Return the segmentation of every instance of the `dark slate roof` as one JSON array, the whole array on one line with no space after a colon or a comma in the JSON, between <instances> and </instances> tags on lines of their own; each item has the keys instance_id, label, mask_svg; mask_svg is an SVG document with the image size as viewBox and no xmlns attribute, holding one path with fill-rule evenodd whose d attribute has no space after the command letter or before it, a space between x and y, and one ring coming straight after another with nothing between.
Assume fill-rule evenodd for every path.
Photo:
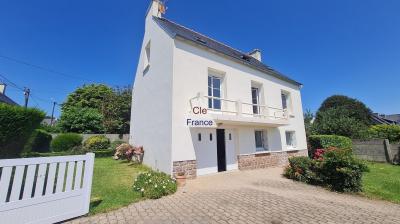
<instances>
[{"instance_id":1,"label":"dark slate roof","mask_svg":"<svg viewBox=\"0 0 400 224\"><path fill-rule=\"evenodd\" d=\"M399 124L395 121L394 121L387 119L381 117L375 114L371 114L371 118L374 124L385 124L390 125Z\"/></svg>"},{"instance_id":2,"label":"dark slate roof","mask_svg":"<svg viewBox=\"0 0 400 224\"><path fill-rule=\"evenodd\" d=\"M259 61L248 54L244 53L210 38L204 35L182 26L164 18L153 17L163 28L164 28L174 36L178 36L184 39L206 47L228 56L237 60L253 68L261 71L265 73L273 76L277 78L291 83L297 85L302 85L302 84L282 74L268 66Z\"/></svg>"},{"instance_id":3,"label":"dark slate roof","mask_svg":"<svg viewBox=\"0 0 400 224\"><path fill-rule=\"evenodd\" d=\"M4 103L12 105L16 105L18 104L11 99L5 95L1 93L0 94L0 103Z\"/></svg>"}]
</instances>

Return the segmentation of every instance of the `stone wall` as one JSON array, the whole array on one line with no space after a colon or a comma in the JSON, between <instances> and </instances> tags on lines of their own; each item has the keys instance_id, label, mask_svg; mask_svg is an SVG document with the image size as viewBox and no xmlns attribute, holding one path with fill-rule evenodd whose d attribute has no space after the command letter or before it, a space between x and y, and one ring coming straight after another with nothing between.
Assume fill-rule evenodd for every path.
<instances>
[{"instance_id":1,"label":"stone wall","mask_svg":"<svg viewBox=\"0 0 400 224\"><path fill-rule=\"evenodd\" d=\"M239 170L247 170L263 168L278 166L283 166L288 165L288 158L296 156L308 156L308 151L306 150L297 150L293 151L273 152L268 152L256 153L252 154L238 155L238 162Z\"/></svg>"},{"instance_id":2,"label":"stone wall","mask_svg":"<svg viewBox=\"0 0 400 224\"><path fill-rule=\"evenodd\" d=\"M90 137L92 136L99 135L105 135L109 140L110 138L110 142L112 142L116 140L121 140L127 142L129 142L129 134L121 134L123 135L117 134L81 134L83 137L83 141L84 141ZM59 134L52 134L52 137L54 138Z\"/></svg>"},{"instance_id":3,"label":"stone wall","mask_svg":"<svg viewBox=\"0 0 400 224\"><path fill-rule=\"evenodd\" d=\"M379 139L372 140L353 140L353 152L355 156L361 159L378 162L399 163L400 161L400 144L390 144L389 140Z\"/></svg>"},{"instance_id":4,"label":"stone wall","mask_svg":"<svg viewBox=\"0 0 400 224\"><path fill-rule=\"evenodd\" d=\"M197 167L196 160L189 160L185 161L174 161L173 164L173 176L175 176L179 173L185 173L187 178L190 179L196 178L197 174L196 171Z\"/></svg>"}]
</instances>

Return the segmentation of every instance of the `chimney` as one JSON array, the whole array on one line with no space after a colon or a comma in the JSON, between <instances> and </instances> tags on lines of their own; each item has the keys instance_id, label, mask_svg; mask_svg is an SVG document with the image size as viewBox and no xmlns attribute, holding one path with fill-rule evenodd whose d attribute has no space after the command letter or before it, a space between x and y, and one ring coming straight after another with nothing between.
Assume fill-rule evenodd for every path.
<instances>
[{"instance_id":1,"label":"chimney","mask_svg":"<svg viewBox=\"0 0 400 224\"><path fill-rule=\"evenodd\" d=\"M255 49L249 53L249 55L261 62L261 51L259 49Z\"/></svg>"},{"instance_id":2,"label":"chimney","mask_svg":"<svg viewBox=\"0 0 400 224\"><path fill-rule=\"evenodd\" d=\"M6 88L6 84L4 83L0 83L0 93L4 95L5 95Z\"/></svg>"},{"instance_id":3,"label":"chimney","mask_svg":"<svg viewBox=\"0 0 400 224\"><path fill-rule=\"evenodd\" d=\"M164 14L166 10L164 3L160 0L151 0L150 6L149 7L147 11L146 17L151 16L149 15L161 18L162 16L162 14Z\"/></svg>"}]
</instances>

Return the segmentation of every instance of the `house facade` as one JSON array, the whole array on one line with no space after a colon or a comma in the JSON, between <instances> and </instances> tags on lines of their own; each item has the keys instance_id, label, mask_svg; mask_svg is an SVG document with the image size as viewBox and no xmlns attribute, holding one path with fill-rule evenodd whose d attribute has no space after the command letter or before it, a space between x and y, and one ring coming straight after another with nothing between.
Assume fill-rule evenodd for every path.
<instances>
[{"instance_id":1,"label":"house facade","mask_svg":"<svg viewBox=\"0 0 400 224\"><path fill-rule=\"evenodd\" d=\"M287 164L288 157L302 155L307 155L307 147L300 90L302 85L262 63L260 50L255 50L249 53L244 53L162 17L164 8L158 0L152 0L145 19L145 32L134 84L130 143L143 146L145 150L144 163L154 168L170 174L184 173L189 177L231 170L262 168Z\"/></svg>"}]
</instances>

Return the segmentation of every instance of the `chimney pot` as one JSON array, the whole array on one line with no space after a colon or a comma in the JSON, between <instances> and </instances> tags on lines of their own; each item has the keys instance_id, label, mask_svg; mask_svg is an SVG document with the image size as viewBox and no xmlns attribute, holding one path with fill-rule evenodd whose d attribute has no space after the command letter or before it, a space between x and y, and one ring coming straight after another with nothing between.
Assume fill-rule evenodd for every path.
<instances>
[{"instance_id":1,"label":"chimney pot","mask_svg":"<svg viewBox=\"0 0 400 224\"><path fill-rule=\"evenodd\" d=\"M259 49L255 49L249 53L249 55L261 62L261 51Z\"/></svg>"},{"instance_id":2,"label":"chimney pot","mask_svg":"<svg viewBox=\"0 0 400 224\"><path fill-rule=\"evenodd\" d=\"M7 85L4 83L0 83L0 93L5 95L6 87Z\"/></svg>"}]
</instances>

